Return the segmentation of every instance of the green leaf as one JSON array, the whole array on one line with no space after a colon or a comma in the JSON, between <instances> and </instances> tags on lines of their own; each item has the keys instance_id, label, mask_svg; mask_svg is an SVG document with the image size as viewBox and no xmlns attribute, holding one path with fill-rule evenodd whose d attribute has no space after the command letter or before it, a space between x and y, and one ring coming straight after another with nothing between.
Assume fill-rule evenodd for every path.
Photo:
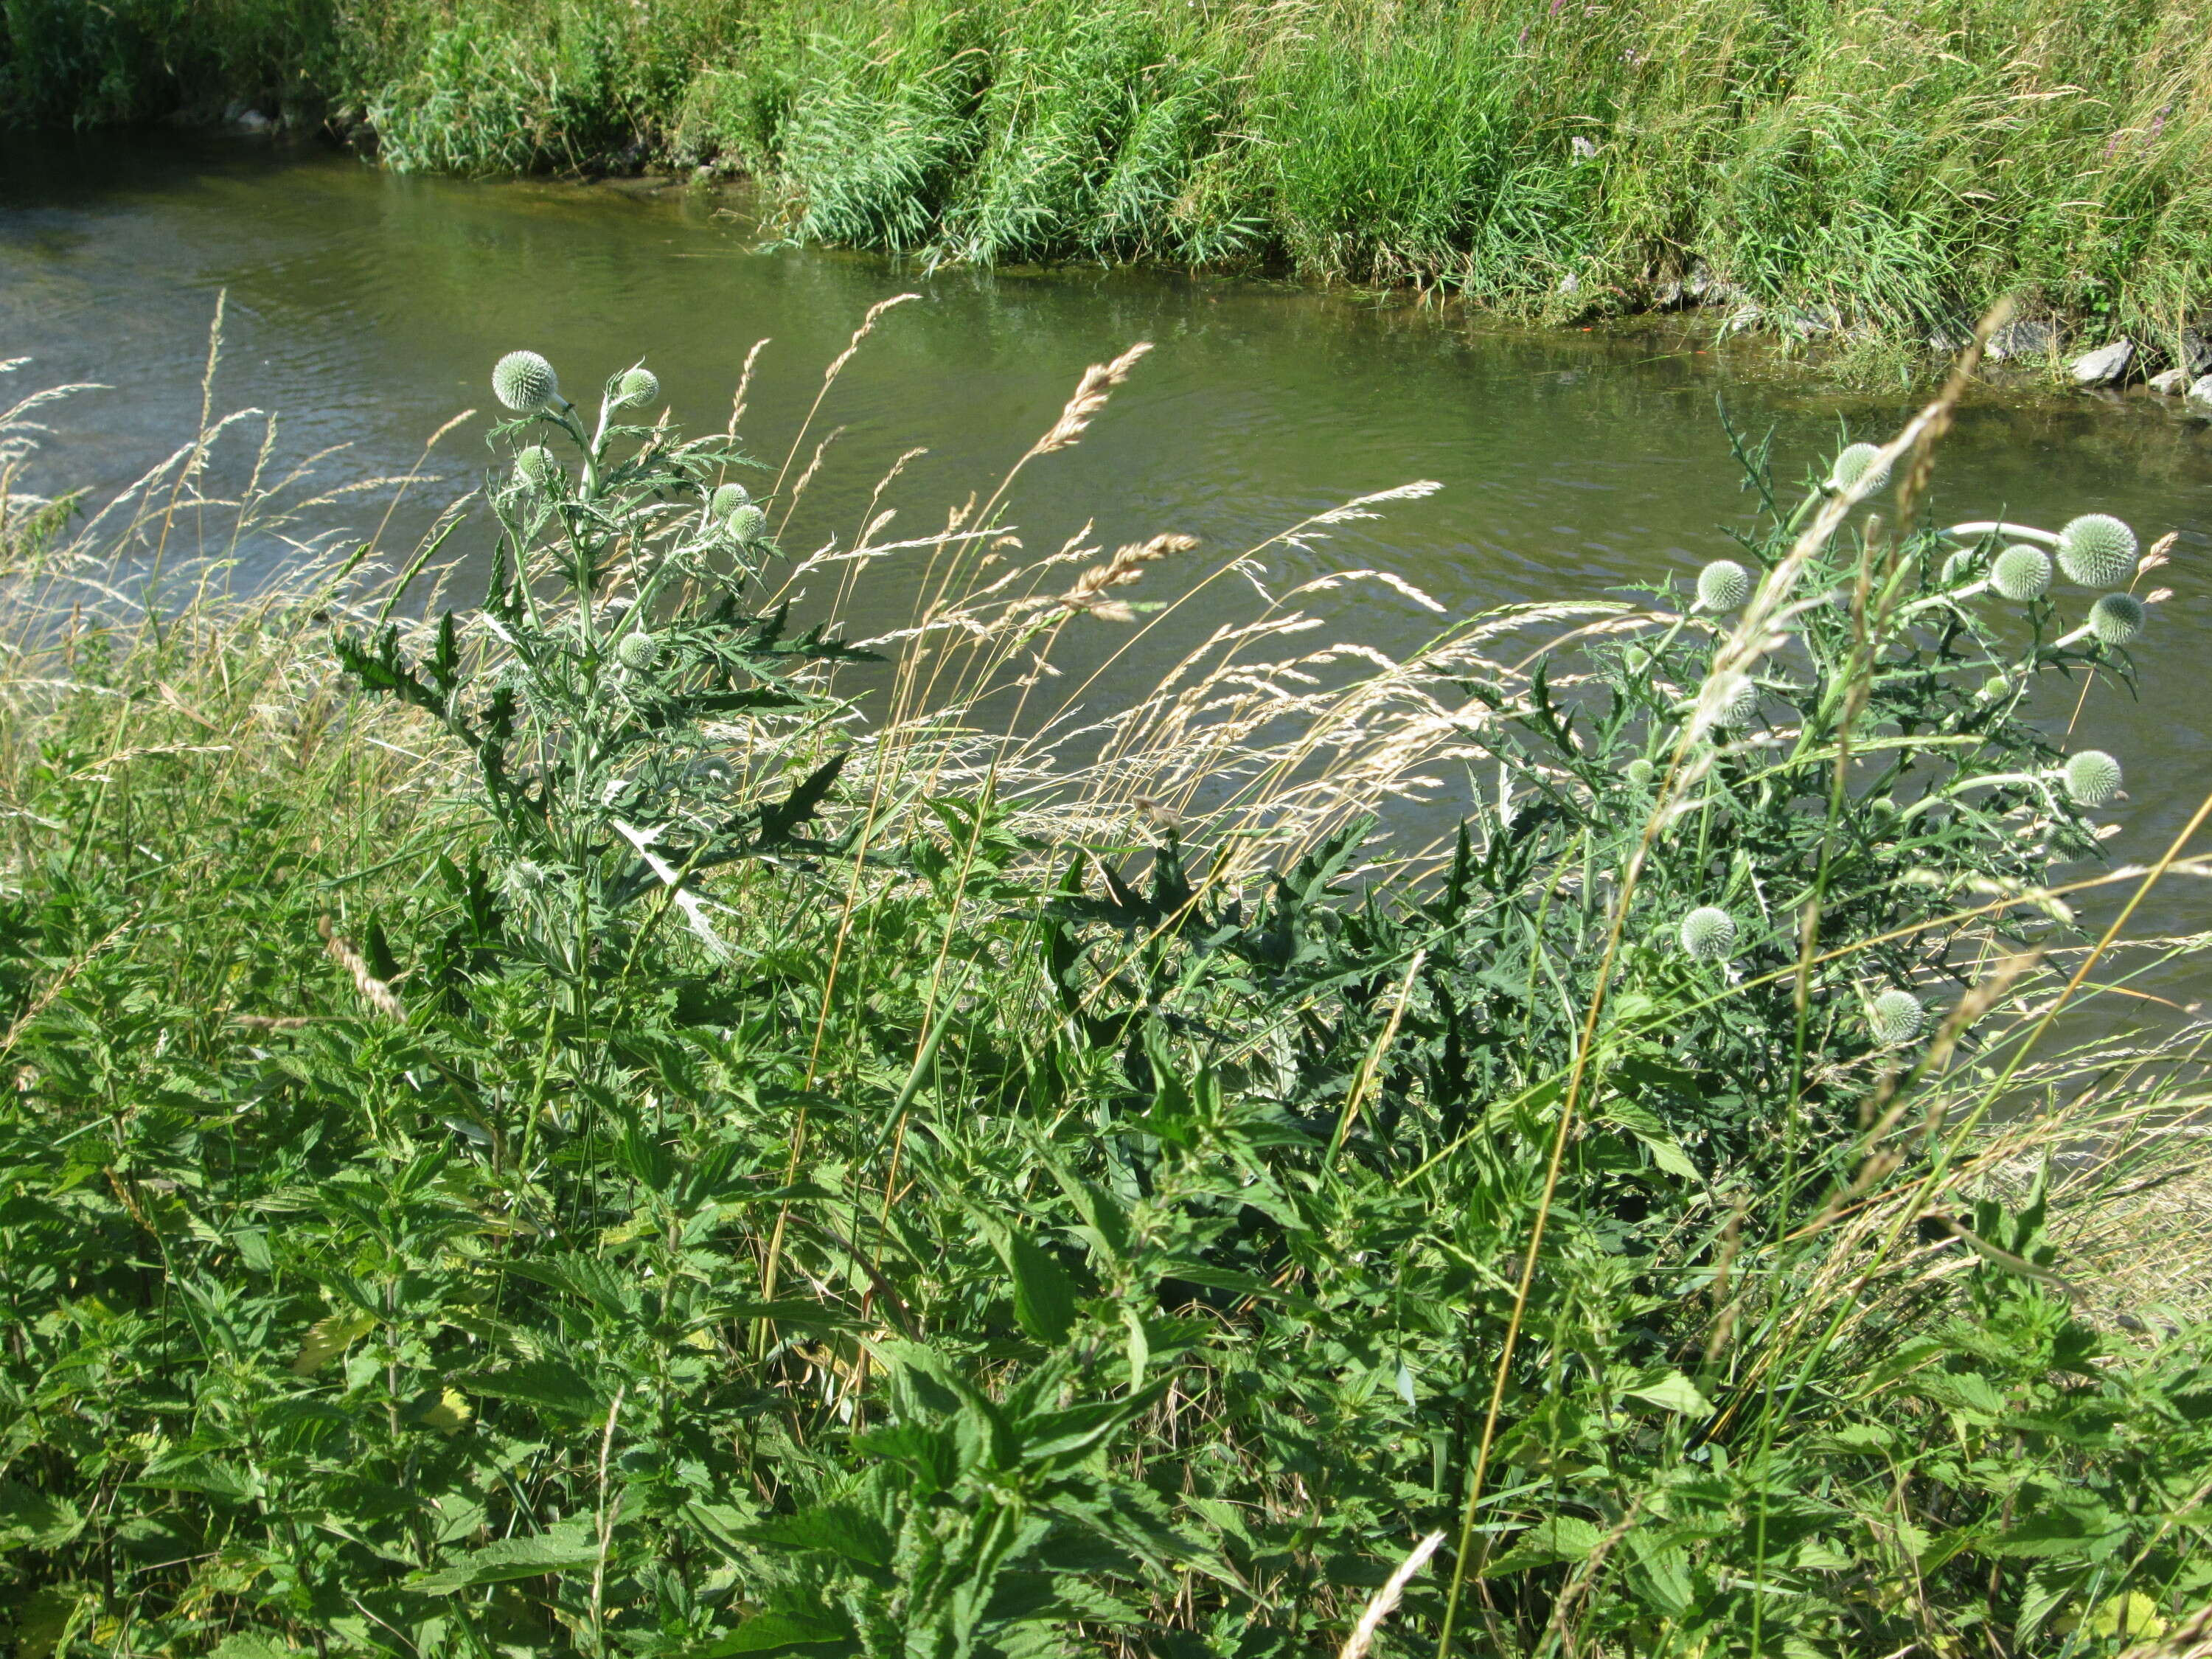
<instances>
[{"instance_id":1,"label":"green leaf","mask_svg":"<svg viewBox=\"0 0 2212 1659\"><path fill-rule=\"evenodd\" d=\"M1711 1415L1715 1408L1680 1370L1668 1370L1658 1373L1646 1372L1637 1384L1624 1390L1628 1395L1698 1420Z\"/></svg>"},{"instance_id":2,"label":"green leaf","mask_svg":"<svg viewBox=\"0 0 2212 1659\"><path fill-rule=\"evenodd\" d=\"M541 1534L498 1540L470 1553L449 1565L410 1577L405 1587L422 1594L439 1595L477 1586L592 1567L599 1559L599 1547L584 1518L579 1517Z\"/></svg>"},{"instance_id":3,"label":"green leaf","mask_svg":"<svg viewBox=\"0 0 2212 1659\"><path fill-rule=\"evenodd\" d=\"M690 1650L686 1659L719 1659L739 1654L771 1654L804 1647L818 1659L860 1651L849 1629L820 1618L787 1613L765 1613L750 1619L728 1636Z\"/></svg>"},{"instance_id":4,"label":"green leaf","mask_svg":"<svg viewBox=\"0 0 2212 1659\"><path fill-rule=\"evenodd\" d=\"M67 1544L85 1524L81 1512L67 1498L50 1497L19 1481L0 1481L0 1552L16 1549L52 1550Z\"/></svg>"},{"instance_id":5,"label":"green leaf","mask_svg":"<svg viewBox=\"0 0 2212 1659\"><path fill-rule=\"evenodd\" d=\"M342 1311L331 1314L311 1326L304 1336L291 1367L294 1376L309 1376L340 1354L374 1328L376 1321L368 1315L355 1311Z\"/></svg>"},{"instance_id":6,"label":"green leaf","mask_svg":"<svg viewBox=\"0 0 2212 1659\"><path fill-rule=\"evenodd\" d=\"M1587 1559L1602 1540L1603 1534L1595 1524L1575 1516L1561 1515L1547 1517L1517 1536L1511 1547L1484 1565L1482 1577L1489 1577L1516 1572L1530 1567Z\"/></svg>"},{"instance_id":7,"label":"green leaf","mask_svg":"<svg viewBox=\"0 0 2212 1659\"><path fill-rule=\"evenodd\" d=\"M1014 1316L1024 1332L1038 1341L1051 1345L1063 1341L1074 1324L1076 1315L1075 1288L1060 1261L1018 1228L1008 1231L1006 1261L1014 1279Z\"/></svg>"}]
</instances>

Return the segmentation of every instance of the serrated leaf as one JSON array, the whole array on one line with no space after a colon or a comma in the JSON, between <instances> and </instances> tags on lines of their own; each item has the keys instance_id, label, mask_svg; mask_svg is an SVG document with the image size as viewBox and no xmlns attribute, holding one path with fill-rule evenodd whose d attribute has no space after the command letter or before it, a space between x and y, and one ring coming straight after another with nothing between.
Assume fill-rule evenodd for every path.
<instances>
[{"instance_id":1,"label":"serrated leaf","mask_svg":"<svg viewBox=\"0 0 2212 1659\"><path fill-rule=\"evenodd\" d=\"M1014 1285L1014 1315L1025 1334L1048 1346L1064 1340L1076 1320L1075 1285L1058 1261L1023 1231L1016 1228L1008 1233L1006 1255Z\"/></svg>"},{"instance_id":2,"label":"serrated leaf","mask_svg":"<svg viewBox=\"0 0 2212 1659\"><path fill-rule=\"evenodd\" d=\"M342 1353L375 1327L373 1316L354 1310L341 1310L316 1322L304 1335L291 1368L294 1376L307 1376Z\"/></svg>"},{"instance_id":3,"label":"serrated leaf","mask_svg":"<svg viewBox=\"0 0 2212 1659\"><path fill-rule=\"evenodd\" d=\"M425 1595L441 1595L471 1587L587 1568L597 1565L599 1548L581 1516L544 1533L495 1541L446 1566L410 1577L406 1588Z\"/></svg>"},{"instance_id":4,"label":"serrated leaf","mask_svg":"<svg viewBox=\"0 0 2212 1659\"><path fill-rule=\"evenodd\" d=\"M1669 1370L1656 1375L1647 1373L1644 1379L1624 1391L1631 1396L1698 1420L1711 1416L1715 1409L1690 1380L1679 1370Z\"/></svg>"}]
</instances>

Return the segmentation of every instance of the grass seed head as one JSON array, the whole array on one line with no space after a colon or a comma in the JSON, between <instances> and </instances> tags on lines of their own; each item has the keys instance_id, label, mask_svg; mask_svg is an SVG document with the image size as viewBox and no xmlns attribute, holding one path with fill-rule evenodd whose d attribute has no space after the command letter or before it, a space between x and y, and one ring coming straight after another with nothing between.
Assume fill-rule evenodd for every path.
<instances>
[{"instance_id":1,"label":"grass seed head","mask_svg":"<svg viewBox=\"0 0 2212 1659\"><path fill-rule=\"evenodd\" d=\"M2112 802L2120 792L2123 781L2122 769L2117 760L2105 751L2087 749L2070 757L2064 765L2063 776L2067 794L2079 805L2098 809Z\"/></svg>"},{"instance_id":2,"label":"grass seed head","mask_svg":"<svg viewBox=\"0 0 2212 1659\"><path fill-rule=\"evenodd\" d=\"M1703 906L1692 910L1684 918L1680 928L1680 941L1684 950L1695 959L1708 961L1723 961L1731 955L1737 935L1736 923L1728 911L1717 906Z\"/></svg>"},{"instance_id":3,"label":"grass seed head","mask_svg":"<svg viewBox=\"0 0 2212 1659\"><path fill-rule=\"evenodd\" d=\"M2084 586L2111 587L2125 581L2134 569L2138 542L2132 530L2124 522L2108 514L2093 514L2076 517L2061 529L2057 557L2060 568L2070 580Z\"/></svg>"},{"instance_id":4,"label":"grass seed head","mask_svg":"<svg viewBox=\"0 0 2212 1659\"><path fill-rule=\"evenodd\" d=\"M1990 585L2003 599L2022 604L2044 596L2051 586L2052 576L2051 559L2040 547L2023 543L2007 548L1996 558L1991 568Z\"/></svg>"},{"instance_id":5,"label":"grass seed head","mask_svg":"<svg viewBox=\"0 0 2212 1659\"><path fill-rule=\"evenodd\" d=\"M495 366L492 380L495 394L502 405L519 414L536 414L556 400L560 395L556 374L549 361L538 353L519 349L503 356Z\"/></svg>"}]
</instances>

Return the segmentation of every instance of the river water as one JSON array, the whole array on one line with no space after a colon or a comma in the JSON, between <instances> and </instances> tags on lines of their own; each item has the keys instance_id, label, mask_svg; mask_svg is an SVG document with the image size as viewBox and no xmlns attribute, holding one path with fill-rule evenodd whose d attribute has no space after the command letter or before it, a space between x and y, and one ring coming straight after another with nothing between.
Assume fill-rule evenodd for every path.
<instances>
[{"instance_id":1,"label":"river water","mask_svg":"<svg viewBox=\"0 0 2212 1659\"><path fill-rule=\"evenodd\" d=\"M642 357L687 426L720 426L747 351L767 337L744 428L757 453L780 462L834 357L871 303L903 291L922 297L889 313L832 390L805 448L837 428L809 514L850 539L874 483L903 450L926 445L887 497L913 536L996 479L1052 421L1084 368L1143 339L1157 347L1079 447L1036 464L1013 514L1032 552L1094 520L1103 546L1170 529L1194 535L1218 557L1349 497L1426 478L1444 488L1268 561L1279 580L1347 564L1387 568L1455 609L1599 593L1613 583L1694 573L1748 513L1716 405L1747 432L1772 432L1779 477L1794 483L1849 431L1881 437L1911 410L1907 396L1844 392L1787 373L1759 347L1719 347L1664 320L1632 331L1509 332L1455 312L1277 286L1128 271L923 271L871 257L768 246L728 198L696 190L404 179L332 155L166 137L118 144L8 142L0 151L0 356L33 358L15 386L83 380L106 384L57 414L46 483L115 487L190 435L200 407L209 325L219 291L228 306L215 405L281 410L284 454L351 446L324 467L331 480L410 467L430 434L465 408L479 414L445 439L386 538L401 546L485 465L491 362L520 345L552 356L573 394ZM2212 700L2196 677L2212 670L2212 433L2146 398L2112 403L1990 391L1974 394L1941 456L1939 510L2053 525L2085 510L2117 513L2149 539L2179 531L2168 601L2136 649L2146 701L2100 687L2075 738L2120 755L2130 781L2116 856L2156 857L2212 785ZM1332 596L1334 635L1400 653L1430 635L1437 617L1370 584ZM892 566L875 570L858 599L862 625L902 620L913 596ZM2180 889L2156 903L2156 925L2206 927L2212 906ZM2166 995L2191 1000L2212 988L2203 962L2160 975Z\"/></svg>"}]
</instances>

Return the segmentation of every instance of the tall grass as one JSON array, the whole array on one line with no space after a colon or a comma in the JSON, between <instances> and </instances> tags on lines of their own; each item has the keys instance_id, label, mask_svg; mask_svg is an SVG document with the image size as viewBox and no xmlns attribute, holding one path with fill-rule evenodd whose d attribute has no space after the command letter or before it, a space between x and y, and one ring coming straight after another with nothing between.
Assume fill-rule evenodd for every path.
<instances>
[{"instance_id":1,"label":"tall grass","mask_svg":"<svg viewBox=\"0 0 2212 1659\"><path fill-rule=\"evenodd\" d=\"M1992 295L2008 291L2097 340L2122 331L2169 353L2212 304L2212 24L2195 0L2087 8L2042 0L1785 9L1731 0L1661 9L1516 0L1382 7L1320 0L1211 6L933 0L573 0L464 8L392 0L335 10L306 0L189 7L167 0L100 9L10 0L0 38L0 100L13 120L115 121L245 95L276 106L305 89L374 112L391 165L475 173L635 164L641 155L742 167L781 194L802 235L968 259L1158 258L1214 267L1275 264L1317 280L1416 283L1555 318L1664 304L1702 264L1727 298L1787 334L1959 337Z\"/></svg>"},{"instance_id":2,"label":"tall grass","mask_svg":"<svg viewBox=\"0 0 2212 1659\"><path fill-rule=\"evenodd\" d=\"M2083 593L1995 594L1990 556L2033 526L1887 534L1863 514L1894 476L1911 524L1949 404L1799 488L1742 452L1765 512L1699 586L1472 615L1358 569L1279 587L1274 556L1429 485L1349 503L1225 558L1180 538L1023 551L1020 506L1096 422L1141 417L1143 351L1098 366L979 507L835 529L809 517L810 425L837 397L838 359L805 425L746 453L746 423L688 441L614 369L599 422L530 398L424 549L337 538L339 496L286 468L262 420L216 420L88 517L9 537L0 669L0 1588L18 1651L902 1653L1489 1653L2120 1652L2204 1601L2212 1269L2200 1227L2206 1026L2135 983L2203 941L2084 934L2070 906L2205 875L2188 832L2142 866L2094 862L2115 803L2059 768L2064 717L2131 675L2125 648L2076 633ZM1052 661L1069 630L1121 630L1128 651L1193 602L1224 619L1151 694L1104 711ZM867 641L793 625L783 601L918 569L912 623ZM1364 649L1330 594L1349 591L1437 612L1437 638L1403 663ZM1405 845L1377 819L1443 793L1467 814L1452 845ZM285 581L233 593L230 561L286 544ZM468 541L491 571L479 606L440 567ZM0 435L15 465L53 468L22 427ZM2157 547L2114 577L2156 598ZM2094 1041L2067 1017L2091 1001L2120 1017ZM1387 1610L1377 1589L1438 1533Z\"/></svg>"}]
</instances>

